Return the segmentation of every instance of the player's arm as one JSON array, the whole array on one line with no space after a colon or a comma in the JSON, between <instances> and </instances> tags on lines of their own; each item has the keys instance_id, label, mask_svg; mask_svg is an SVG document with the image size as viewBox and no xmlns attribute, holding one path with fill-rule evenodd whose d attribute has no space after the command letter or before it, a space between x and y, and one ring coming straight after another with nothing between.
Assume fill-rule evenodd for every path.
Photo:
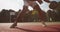
<instances>
[{"instance_id":1,"label":"player's arm","mask_svg":"<svg viewBox=\"0 0 60 32\"><path fill-rule=\"evenodd\" d=\"M41 5L43 3L42 0L35 0L38 1Z\"/></svg>"},{"instance_id":2,"label":"player's arm","mask_svg":"<svg viewBox=\"0 0 60 32\"><path fill-rule=\"evenodd\" d=\"M50 1L48 0L43 0L46 2L50 3Z\"/></svg>"}]
</instances>

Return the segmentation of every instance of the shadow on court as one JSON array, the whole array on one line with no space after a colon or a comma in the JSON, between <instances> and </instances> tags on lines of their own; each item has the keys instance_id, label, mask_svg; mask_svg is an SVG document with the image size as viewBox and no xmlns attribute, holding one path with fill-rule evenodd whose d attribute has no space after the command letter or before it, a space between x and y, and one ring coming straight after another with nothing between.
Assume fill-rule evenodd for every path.
<instances>
[{"instance_id":1,"label":"shadow on court","mask_svg":"<svg viewBox=\"0 0 60 32\"><path fill-rule=\"evenodd\" d=\"M43 30L39 30L40 31L32 29L28 29L17 27L14 29L24 30L22 31L30 32L60 32L60 26L55 26L51 25L53 26L48 26L44 28L41 29ZM42 27L38 28L40 29ZM42 29L46 29L44 30ZM51 30L52 30L53 31L51 31ZM55 30L57 31L54 31Z\"/></svg>"}]
</instances>

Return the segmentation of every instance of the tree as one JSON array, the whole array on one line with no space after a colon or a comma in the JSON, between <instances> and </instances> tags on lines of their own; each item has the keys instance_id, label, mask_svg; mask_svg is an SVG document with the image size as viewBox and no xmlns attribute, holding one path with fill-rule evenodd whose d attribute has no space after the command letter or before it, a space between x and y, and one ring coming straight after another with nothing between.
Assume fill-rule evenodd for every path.
<instances>
[{"instance_id":1,"label":"tree","mask_svg":"<svg viewBox=\"0 0 60 32\"><path fill-rule=\"evenodd\" d=\"M56 9L55 8L57 15L57 20L60 21L60 2L58 2L58 5Z\"/></svg>"},{"instance_id":2,"label":"tree","mask_svg":"<svg viewBox=\"0 0 60 32\"><path fill-rule=\"evenodd\" d=\"M50 9L51 7L52 11L53 9L52 14L51 13L50 11L50 15L51 14L50 17L52 17L52 19L56 20L54 21L59 21L60 19L60 2L52 1L49 6Z\"/></svg>"},{"instance_id":3,"label":"tree","mask_svg":"<svg viewBox=\"0 0 60 32\"><path fill-rule=\"evenodd\" d=\"M0 14L1 14L0 17L0 22L9 22L9 11L5 9L2 9L1 13Z\"/></svg>"}]
</instances>

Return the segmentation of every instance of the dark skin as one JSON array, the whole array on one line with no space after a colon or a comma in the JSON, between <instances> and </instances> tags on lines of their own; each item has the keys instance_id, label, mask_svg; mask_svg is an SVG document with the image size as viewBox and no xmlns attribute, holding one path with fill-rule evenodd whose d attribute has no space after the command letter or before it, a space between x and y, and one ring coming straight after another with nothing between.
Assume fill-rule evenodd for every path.
<instances>
[{"instance_id":1,"label":"dark skin","mask_svg":"<svg viewBox=\"0 0 60 32\"><path fill-rule=\"evenodd\" d=\"M32 9L34 9L38 11L39 13L39 17L40 15L41 16L43 12L42 11L39 6L40 5L36 5L33 7L33 6L29 5L32 7L34 8ZM17 17L14 23L10 28L15 28L17 26L17 22L20 17L20 12L19 12ZM38 1L41 5L43 3L42 0L23 0L26 1ZM49 3L51 1L47 0L44 0L44 1ZM44 16L43 15L43 17L44 17ZM40 18L41 18L42 17L40 17ZM43 20L43 19L42 18L42 20ZM43 22L43 24L44 24L44 23Z\"/></svg>"},{"instance_id":2,"label":"dark skin","mask_svg":"<svg viewBox=\"0 0 60 32\"><path fill-rule=\"evenodd\" d=\"M59 4L55 1L52 1L49 6L50 9L56 9L58 5Z\"/></svg>"}]
</instances>

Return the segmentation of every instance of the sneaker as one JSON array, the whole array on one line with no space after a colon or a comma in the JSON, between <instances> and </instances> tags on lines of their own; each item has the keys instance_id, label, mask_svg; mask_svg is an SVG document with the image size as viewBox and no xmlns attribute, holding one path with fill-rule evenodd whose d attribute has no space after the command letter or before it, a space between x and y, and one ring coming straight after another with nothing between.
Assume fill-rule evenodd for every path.
<instances>
[{"instance_id":1,"label":"sneaker","mask_svg":"<svg viewBox=\"0 0 60 32\"><path fill-rule=\"evenodd\" d=\"M9 28L15 28L17 25L18 24L14 24Z\"/></svg>"},{"instance_id":2,"label":"sneaker","mask_svg":"<svg viewBox=\"0 0 60 32\"><path fill-rule=\"evenodd\" d=\"M41 26L46 27L48 25L43 25Z\"/></svg>"}]
</instances>

